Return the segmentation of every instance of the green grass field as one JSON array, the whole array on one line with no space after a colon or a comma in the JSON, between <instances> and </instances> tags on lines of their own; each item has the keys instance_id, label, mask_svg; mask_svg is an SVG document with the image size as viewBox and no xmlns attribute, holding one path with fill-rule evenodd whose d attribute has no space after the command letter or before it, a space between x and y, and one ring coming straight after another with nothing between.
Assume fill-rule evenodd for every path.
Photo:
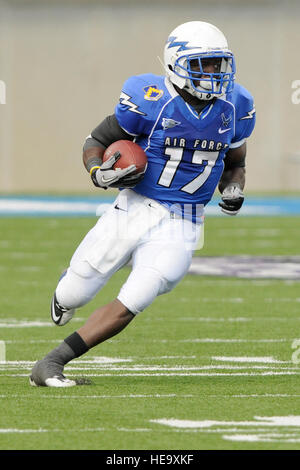
<instances>
[{"instance_id":1,"label":"green grass field","mask_svg":"<svg viewBox=\"0 0 300 470\"><path fill-rule=\"evenodd\" d=\"M78 311L76 316L66 327L57 327L50 323L49 304L59 276L79 242L95 222L94 218L1 218L0 313L0 339L6 344L6 362L0 363L0 450L48 450L154 449L158 450L187 449L252 449L300 449L300 369L291 356L298 351L292 348L293 341L300 337L300 282L295 280L248 279L187 276L170 294L160 297L119 335L91 350L65 367L67 377L88 377L93 385L73 387L69 389L35 388L29 386L28 377L33 364L79 327L96 307L112 300L129 273L129 268L122 269L91 303ZM201 253L206 256L233 255L299 255L300 218L247 218L211 217L206 220L205 247Z\"/></svg>"}]
</instances>

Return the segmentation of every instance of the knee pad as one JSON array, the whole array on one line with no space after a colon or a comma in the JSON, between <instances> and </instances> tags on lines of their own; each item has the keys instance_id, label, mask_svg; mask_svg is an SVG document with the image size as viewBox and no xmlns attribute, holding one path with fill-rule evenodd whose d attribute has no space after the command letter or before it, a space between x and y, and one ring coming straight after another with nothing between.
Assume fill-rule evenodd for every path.
<instances>
[{"instance_id":1,"label":"knee pad","mask_svg":"<svg viewBox=\"0 0 300 470\"><path fill-rule=\"evenodd\" d=\"M122 287L117 298L120 300L131 313L136 314L142 311L151 304L158 295L167 290L167 283L163 278L160 272L155 269L146 267L140 267L133 270L129 276L126 282Z\"/></svg>"},{"instance_id":2,"label":"knee pad","mask_svg":"<svg viewBox=\"0 0 300 470\"><path fill-rule=\"evenodd\" d=\"M171 291L185 275L191 262L192 253L187 251L180 246L170 244L163 246L161 250L151 250L140 252L134 261L134 267L126 282L121 289L118 298L133 314L139 313L152 303L157 296Z\"/></svg>"},{"instance_id":3,"label":"knee pad","mask_svg":"<svg viewBox=\"0 0 300 470\"><path fill-rule=\"evenodd\" d=\"M80 273L69 267L65 274L59 280L55 293L56 293L57 301L64 307L68 309L78 308L83 306L93 299L98 292L103 287L107 280L96 270L86 263Z\"/></svg>"}]
</instances>

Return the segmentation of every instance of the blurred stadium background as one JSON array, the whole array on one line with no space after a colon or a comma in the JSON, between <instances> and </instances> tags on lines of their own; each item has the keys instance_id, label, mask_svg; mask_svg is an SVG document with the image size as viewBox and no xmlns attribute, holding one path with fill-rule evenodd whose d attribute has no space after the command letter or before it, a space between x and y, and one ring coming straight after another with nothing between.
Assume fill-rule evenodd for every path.
<instances>
[{"instance_id":1,"label":"blurred stadium background","mask_svg":"<svg viewBox=\"0 0 300 470\"><path fill-rule=\"evenodd\" d=\"M108 114L112 113L117 102L122 84L130 75L148 72L163 73L157 56L161 57L166 37L175 26L189 20L202 20L216 24L225 34L236 56L238 69L237 80L254 94L257 112L257 127L249 143L246 191L269 192L298 191L300 186L299 105L292 103L292 82L300 78L298 54L300 39L299 20L300 6L298 0L219 0L205 1L153 0L149 2L138 0L31 0L0 0L0 78L6 85L6 104L0 104L0 187L2 193L71 193L82 192L96 194L81 163L82 145L86 136Z\"/></svg>"}]
</instances>

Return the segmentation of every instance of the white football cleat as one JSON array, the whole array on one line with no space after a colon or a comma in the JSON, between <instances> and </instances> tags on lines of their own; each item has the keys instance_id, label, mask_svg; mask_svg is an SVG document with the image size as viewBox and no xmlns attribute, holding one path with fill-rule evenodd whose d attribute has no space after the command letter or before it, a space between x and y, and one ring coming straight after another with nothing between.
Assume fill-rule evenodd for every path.
<instances>
[{"instance_id":1,"label":"white football cleat","mask_svg":"<svg viewBox=\"0 0 300 470\"><path fill-rule=\"evenodd\" d=\"M74 315L75 311L75 309L68 309L60 305L58 301L57 302L56 294L54 294L51 304L51 316L52 320L56 325L61 326L62 326L69 322Z\"/></svg>"},{"instance_id":2,"label":"white football cleat","mask_svg":"<svg viewBox=\"0 0 300 470\"><path fill-rule=\"evenodd\" d=\"M70 387L75 386L77 385L76 381L70 380L65 377L66 376L60 375L56 375L56 376L45 379L44 384L35 382L33 376L30 376L29 381L31 386L38 386L57 387Z\"/></svg>"},{"instance_id":3,"label":"white football cleat","mask_svg":"<svg viewBox=\"0 0 300 470\"><path fill-rule=\"evenodd\" d=\"M35 386L60 387L68 387L77 385L77 381L67 379L63 374L63 366L56 363L48 359L45 358L36 362L31 372L29 380L30 385Z\"/></svg>"}]
</instances>

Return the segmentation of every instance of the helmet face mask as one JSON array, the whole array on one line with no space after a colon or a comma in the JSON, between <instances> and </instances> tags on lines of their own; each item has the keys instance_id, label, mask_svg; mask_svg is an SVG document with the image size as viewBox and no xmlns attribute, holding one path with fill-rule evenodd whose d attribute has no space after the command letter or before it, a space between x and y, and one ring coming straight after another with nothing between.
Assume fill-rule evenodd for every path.
<instances>
[{"instance_id":1,"label":"helmet face mask","mask_svg":"<svg viewBox=\"0 0 300 470\"><path fill-rule=\"evenodd\" d=\"M207 23L195 21L183 24L176 28L171 34L166 44L164 57L166 74L173 84L195 96L199 99L206 100L221 96L232 91L235 77L235 62L233 53L228 48L227 41L223 33L214 26Z\"/></svg>"},{"instance_id":2,"label":"helmet face mask","mask_svg":"<svg viewBox=\"0 0 300 470\"><path fill-rule=\"evenodd\" d=\"M174 73L180 77L185 79L187 82L184 88L185 89L195 96L202 95L206 93L214 96L221 96L232 91L233 87L235 70L235 61L232 53L217 53L195 54L191 54L179 57L174 64ZM210 72L206 71L206 67L207 63L215 63L216 72ZM210 99L210 97L206 97L206 99ZM203 96L200 97L204 100Z\"/></svg>"}]
</instances>

